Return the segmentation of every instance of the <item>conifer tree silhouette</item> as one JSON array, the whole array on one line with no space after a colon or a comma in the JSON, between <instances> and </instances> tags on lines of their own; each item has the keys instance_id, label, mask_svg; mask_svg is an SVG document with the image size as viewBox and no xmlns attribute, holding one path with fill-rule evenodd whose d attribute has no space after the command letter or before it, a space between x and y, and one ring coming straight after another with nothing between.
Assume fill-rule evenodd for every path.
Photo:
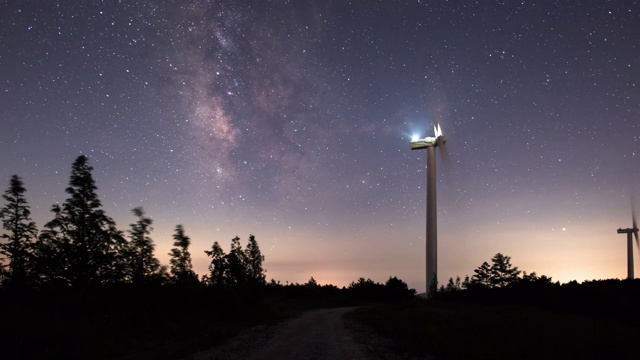
<instances>
[{"instance_id":1,"label":"conifer tree silhouette","mask_svg":"<svg viewBox=\"0 0 640 360\"><path fill-rule=\"evenodd\" d=\"M69 196L61 206L57 204L53 205L51 210L54 214L54 219L45 224L45 230L41 233L37 249L41 273L47 280L81 288L123 281L124 266L123 255L126 244L121 232L117 229L114 220L106 215L96 192L97 188L92 175L93 168L88 164L88 158L82 154L73 162L69 186L65 191Z\"/></svg>"},{"instance_id":2,"label":"conifer tree silhouette","mask_svg":"<svg viewBox=\"0 0 640 360\"><path fill-rule=\"evenodd\" d=\"M185 231L183 225L177 225L175 229L175 233L173 236L174 240L174 248L172 248L170 254L171 274L175 283L182 284L197 282L197 276L192 269L192 263L190 254L188 250L190 243L190 238L185 235Z\"/></svg>"},{"instance_id":3,"label":"conifer tree silhouette","mask_svg":"<svg viewBox=\"0 0 640 360\"><path fill-rule=\"evenodd\" d=\"M209 272L208 279L208 284L216 286L225 286L225 281L227 269L227 261L226 254L217 241L212 245L212 250L205 250L205 254L211 258L211 262L208 268Z\"/></svg>"},{"instance_id":4,"label":"conifer tree silhouette","mask_svg":"<svg viewBox=\"0 0 640 360\"><path fill-rule=\"evenodd\" d=\"M254 235L249 235L249 239L245 252L246 272L248 280L251 284L260 285L266 284L265 275L265 271L262 265L264 260L264 256L262 255L257 242Z\"/></svg>"},{"instance_id":5,"label":"conifer tree silhouette","mask_svg":"<svg viewBox=\"0 0 640 360\"><path fill-rule=\"evenodd\" d=\"M149 280L157 275L161 269L159 261L154 255L155 246L149 235L152 230L153 219L145 216L144 208L140 207L136 207L131 211L139 219L134 223L130 224L130 230L128 230L130 241L128 245L128 255L129 275L133 283L136 284Z\"/></svg>"},{"instance_id":6,"label":"conifer tree silhouette","mask_svg":"<svg viewBox=\"0 0 640 360\"><path fill-rule=\"evenodd\" d=\"M243 250L240 242L240 238L236 236L232 239L230 253L226 254L217 241L212 245L212 249L205 252L211 259L207 281L210 285L232 287L250 285L266 285L265 275L265 271L262 265L264 257L261 253L257 242L254 235L250 235L247 247Z\"/></svg>"},{"instance_id":7,"label":"conifer tree silhouette","mask_svg":"<svg viewBox=\"0 0 640 360\"><path fill-rule=\"evenodd\" d=\"M2 269L3 274L6 279L6 284L12 286L21 287L28 286L32 280L33 270L33 251L34 241L37 235L37 230L35 222L31 221L30 214L30 208L24 194L26 190L21 178L17 175L13 175L10 180L10 186L2 196L6 203L4 207L0 209L0 216L4 229L8 233L3 233L1 238L7 241L0 243L0 253L9 263L6 270Z\"/></svg>"}]
</instances>

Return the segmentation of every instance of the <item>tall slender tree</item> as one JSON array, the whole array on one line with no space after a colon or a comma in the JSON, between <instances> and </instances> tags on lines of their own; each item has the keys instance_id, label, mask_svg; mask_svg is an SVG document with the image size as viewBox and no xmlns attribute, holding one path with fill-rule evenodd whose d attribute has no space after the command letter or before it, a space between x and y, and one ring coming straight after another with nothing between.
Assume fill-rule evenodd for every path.
<instances>
[{"instance_id":1,"label":"tall slender tree","mask_svg":"<svg viewBox=\"0 0 640 360\"><path fill-rule=\"evenodd\" d=\"M236 236L232 239L230 252L227 254L226 259L227 271L226 282L228 286L234 286L243 285L247 282L246 259L246 255L241 246L239 237Z\"/></svg>"},{"instance_id":2,"label":"tall slender tree","mask_svg":"<svg viewBox=\"0 0 640 360\"><path fill-rule=\"evenodd\" d=\"M128 257L129 267L129 275L133 283L139 283L144 282L157 275L161 267L159 261L154 255L155 246L149 235L152 230L153 219L146 217L142 207L136 207L131 211L139 219L134 223L130 225L131 229L128 232L130 237Z\"/></svg>"},{"instance_id":3,"label":"tall slender tree","mask_svg":"<svg viewBox=\"0 0 640 360\"><path fill-rule=\"evenodd\" d=\"M208 277L208 284L216 286L224 286L225 284L227 274L227 258L225 253L217 241L212 245L212 250L205 250L206 255L211 258L211 262L208 268L209 272Z\"/></svg>"},{"instance_id":4,"label":"tall slender tree","mask_svg":"<svg viewBox=\"0 0 640 360\"><path fill-rule=\"evenodd\" d=\"M112 219L106 215L96 192L97 188L92 175L93 168L88 164L88 158L82 154L73 162L69 186L66 191L69 196L62 205L55 204L52 208L54 219L47 223L40 237L38 249L42 262L41 270L46 278L72 286L83 287L92 286L121 281L124 275L124 266L123 255L126 242Z\"/></svg>"},{"instance_id":5,"label":"tall slender tree","mask_svg":"<svg viewBox=\"0 0 640 360\"><path fill-rule=\"evenodd\" d=\"M174 246L169 254L170 256L171 272L174 282L181 284L197 282L197 276L192 269L192 263L190 254L188 248L190 245L190 238L185 235L184 227L181 225L177 225L173 236L174 240Z\"/></svg>"},{"instance_id":6,"label":"tall slender tree","mask_svg":"<svg viewBox=\"0 0 640 360\"><path fill-rule=\"evenodd\" d=\"M250 235L247 247L243 250L240 242L240 238L236 236L232 239L230 252L226 254L217 241L213 243L212 249L204 252L211 258L211 262L209 266L209 273L207 277L207 282L215 286L221 286L232 287L250 285L265 285L265 271L262 265L264 258L260 251L258 244L253 235Z\"/></svg>"},{"instance_id":7,"label":"tall slender tree","mask_svg":"<svg viewBox=\"0 0 640 360\"><path fill-rule=\"evenodd\" d=\"M264 256L262 255L257 242L254 235L250 235L247 246L245 250L245 263L247 278L249 282L253 284L264 285L266 284L266 280L265 271L263 267Z\"/></svg>"},{"instance_id":8,"label":"tall slender tree","mask_svg":"<svg viewBox=\"0 0 640 360\"><path fill-rule=\"evenodd\" d=\"M7 279L7 283L13 286L27 286L32 279L33 257L33 247L37 234L37 230L35 222L31 221L30 214L30 208L24 194L26 190L21 178L17 175L13 175L10 180L10 186L2 196L6 203L4 207L0 209L0 218L2 219L3 227L7 232L2 234L1 238L7 241L0 243L0 254L8 260L8 269L4 272Z\"/></svg>"}]
</instances>

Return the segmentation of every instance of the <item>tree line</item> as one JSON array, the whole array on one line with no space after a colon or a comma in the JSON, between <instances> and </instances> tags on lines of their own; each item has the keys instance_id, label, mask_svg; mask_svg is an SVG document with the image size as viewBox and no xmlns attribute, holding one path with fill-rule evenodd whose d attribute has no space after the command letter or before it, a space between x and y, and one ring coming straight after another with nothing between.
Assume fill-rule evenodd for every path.
<instances>
[{"instance_id":1,"label":"tree line","mask_svg":"<svg viewBox=\"0 0 640 360\"><path fill-rule=\"evenodd\" d=\"M431 288L430 297L437 300L476 301L484 302L505 303L527 301L531 302L541 298L547 297L551 294L556 294L561 285L558 281L554 282L551 277L544 275L539 276L534 272L528 273L511 264L511 258L501 253L497 253L490 259L490 263L485 261L475 269L472 276L465 276L463 281L458 275L455 279L450 278L446 284L438 286L436 281Z\"/></svg>"},{"instance_id":2,"label":"tree line","mask_svg":"<svg viewBox=\"0 0 640 360\"><path fill-rule=\"evenodd\" d=\"M115 284L178 284L185 285L201 283L212 286L265 285L265 271L262 265L264 259L254 235L250 235L247 247L243 249L237 236L231 240L231 251L227 255L216 241L211 250L205 252L211 259L208 274L199 279L192 267L191 255L189 251L190 241L182 224L176 225L173 237L174 243L170 253L170 267L163 266L155 256L155 246L150 236L153 220L147 216L142 206L131 210L136 220L125 233L117 228L114 220L105 213L97 194L97 188L87 156L81 155L73 162L69 184L65 191L68 197L62 204L54 204L51 209L54 218L46 223L40 233L31 218L30 208L25 195L26 189L22 180L18 175L11 176L9 187L2 196L5 202L0 211L0 217L4 231L0 245L0 281L3 288L75 287L80 289Z\"/></svg>"},{"instance_id":3,"label":"tree line","mask_svg":"<svg viewBox=\"0 0 640 360\"><path fill-rule=\"evenodd\" d=\"M498 253L491 258L491 265L485 261L478 268L474 269L474 274L471 278L467 275L462 282L458 275L456 279L450 278L446 286L444 284L437 289L438 292L451 292L463 290L503 288L524 283L548 284L552 283L552 278L545 275L539 276L534 272L527 274L511 264L511 257Z\"/></svg>"}]
</instances>

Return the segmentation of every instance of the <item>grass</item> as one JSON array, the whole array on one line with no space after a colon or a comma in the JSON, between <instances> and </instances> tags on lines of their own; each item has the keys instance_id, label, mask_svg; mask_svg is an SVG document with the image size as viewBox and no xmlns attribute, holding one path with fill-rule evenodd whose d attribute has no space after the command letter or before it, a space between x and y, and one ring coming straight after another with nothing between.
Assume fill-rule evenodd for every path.
<instances>
[{"instance_id":1,"label":"grass","mask_svg":"<svg viewBox=\"0 0 640 360\"><path fill-rule=\"evenodd\" d=\"M527 304L498 305L464 302L417 301L410 303L374 306L358 309L349 316L370 326L383 336L391 339L398 352L425 357L429 355L442 359L546 359L553 358L576 359L601 359L605 358L626 359L637 359L636 335L640 327L613 316L593 316L584 313L555 311Z\"/></svg>"}]
</instances>

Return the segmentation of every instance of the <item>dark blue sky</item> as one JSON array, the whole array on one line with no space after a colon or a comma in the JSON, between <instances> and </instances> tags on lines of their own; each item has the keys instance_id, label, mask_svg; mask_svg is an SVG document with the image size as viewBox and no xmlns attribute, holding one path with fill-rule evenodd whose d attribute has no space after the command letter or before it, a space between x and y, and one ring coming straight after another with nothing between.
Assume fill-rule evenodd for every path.
<instances>
[{"instance_id":1,"label":"dark blue sky","mask_svg":"<svg viewBox=\"0 0 640 360\"><path fill-rule=\"evenodd\" d=\"M174 226L182 223L191 239L195 270L203 275L208 262L203 252L216 240L227 247L234 236L255 235L266 257L267 278L303 283L312 276L321 283L347 284L361 276L384 282L391 274L424 291L425 152L411 152L407 143L412 134L431 135L433 123L439 122L448 139L449 163L439 162L439 278L466 275L498 251L509 255L516 266L564 281L626 276L626 240L614 230L630 226L630 195L640 189L640 5L635 1L121 1L4 1L0 1L0 175L7 183L12 173L22 176L38 227L52 218L51 204L64 201L71 163L81 153L89 156L104 207L124 231L133 219L131 208L142 205L155 222L154 238L158 256L166 265Z\"/></svg>"}]
</instances>

